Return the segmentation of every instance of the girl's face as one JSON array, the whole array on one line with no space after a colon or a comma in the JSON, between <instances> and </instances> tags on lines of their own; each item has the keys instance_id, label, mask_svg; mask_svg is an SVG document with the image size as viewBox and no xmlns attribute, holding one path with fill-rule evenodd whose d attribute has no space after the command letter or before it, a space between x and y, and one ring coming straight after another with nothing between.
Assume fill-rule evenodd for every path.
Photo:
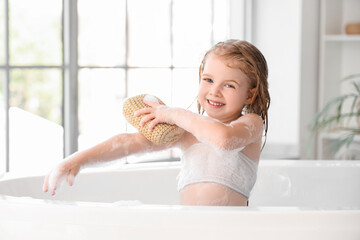
<instances>
[{"instance_id":1,"label":"girl's face","mask_svg":"<svg viewBox=\"0 0 360 240\"><path fill-rule=\"evenodd\" d=\"M235 120L241 116L241 112L245 104L250 104L252 94L249 88L249 79L239 68L231 68L227 66L228 61L212 53L211 52L208 56L201 75L198 96L198 100L201 105L209 116L225 123L229 123Z\"/></svg>"}]
</instances>

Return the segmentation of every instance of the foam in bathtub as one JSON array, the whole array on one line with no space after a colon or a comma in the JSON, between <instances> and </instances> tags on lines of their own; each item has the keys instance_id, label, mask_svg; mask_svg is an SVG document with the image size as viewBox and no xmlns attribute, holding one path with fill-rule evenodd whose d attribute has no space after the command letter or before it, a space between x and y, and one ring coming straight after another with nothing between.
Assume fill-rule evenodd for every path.
<instances>
[{"instance_id":1,"label":"foam in bathtub","mask_svg":"<svg viewBox=\"0 0 360 240\"><path fill-rule=\"evenodd\" d=\"M137 129L141 133L150 141L158 145L163 144L167 144L172 143L176 141L181 137L184 132L184 130L175 125L168 124L164 123L157 124L153 130L149 132L148 127L150 121L145 124L144 126L140 126L139 124L143 116L135 117L134 112L140 109L150 107L142 101L145 100L155 102L160 104L165 105L160 99L154 96L145 94L142 94L126 99L123 105L123 114L129 123Z\"/></svg>"},{"instance_id":2,"label":"foam in bathtub","mask_svg":"<svg viewBox=\"0 0 360 240\"><path fill-rule=\"evenodd\" d=\"M122 207L126 207L139 206L144 204L141 201L137 200L122 200L120 201L114 202L113 205L116 206Z\"/></svg>"}]
</instances>

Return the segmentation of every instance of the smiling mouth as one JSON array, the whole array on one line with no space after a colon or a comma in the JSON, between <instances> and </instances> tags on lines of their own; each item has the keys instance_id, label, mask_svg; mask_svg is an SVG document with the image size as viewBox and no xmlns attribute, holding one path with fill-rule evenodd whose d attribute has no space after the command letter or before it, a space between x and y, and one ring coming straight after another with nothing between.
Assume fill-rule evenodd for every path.
<instances>
[{"instance_id":1,"label":"smiling mouth","mask_svg":"<svg viewBox=\"0 0 360 240\"><path fill-rule=\"evenodd\" d=\"M209 105L213 106L214 107L220 107L226 105L224 104L219 102L213 101L208 99L207 101Z\"/></svg>"}]
</instances>

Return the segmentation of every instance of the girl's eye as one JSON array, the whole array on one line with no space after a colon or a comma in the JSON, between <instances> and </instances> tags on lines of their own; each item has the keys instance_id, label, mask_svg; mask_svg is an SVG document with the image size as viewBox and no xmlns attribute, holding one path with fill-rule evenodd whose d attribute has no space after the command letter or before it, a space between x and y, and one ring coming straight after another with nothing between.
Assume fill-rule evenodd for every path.
<instances>
[{"instance_id":1,"label":"girl's eye","mask_svg":"<svg viewBox=\"0 0 360 240\"><path fill-rule=\"evenodd\" d=\"M204 78L203 80L207 82L212 83L214 81L212 79L208 78Z\"/></svg>"},{"instance_id":2,"label":"girl's eye","mask_svg":"<svg viewBox=\"0 0 360 240\"><path fill-rule=\"evenodd\" d=\"M226 84L225 87L232 88L236 88L234 86L230 84Z\"/></svg>"}]
</instances>

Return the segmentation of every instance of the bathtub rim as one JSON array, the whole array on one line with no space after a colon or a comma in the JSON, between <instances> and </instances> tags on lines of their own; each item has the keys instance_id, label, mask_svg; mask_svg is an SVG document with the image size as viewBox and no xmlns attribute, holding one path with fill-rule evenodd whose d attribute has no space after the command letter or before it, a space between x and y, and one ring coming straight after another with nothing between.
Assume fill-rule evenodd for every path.
<instances>
[{"instance_id":1,"label":"bathtub rim","mask_svg":"<svg viewBox=\"0 0 360 240\"><path fill-rule=\"evenodd\" d=\"M143 210L147 211L151 210L170 211L191 211L206 212L210 211L215 212L233 212L231 211L248 212L256 211L263 212L293 212L291 213L303 212L354 212L360 215L360 207L339 207L335 208L319 207L286 206L209 206L192 206L176 205L154 204L145 204L134 201L121 201L109 203L103 202L70 201L62 200L39 199L30 197L17 197L5 195L0 195L0 208L7 205L19 206L22 205L30 208L38 206L44 207L63 208L77 208L84 209L88 208L99 209L105 209L130 210Z\"/></svg>"},{"instance_id":2,"label":"bathtub rim","mask_svg":"<svg viewBox=\"0 0 360 240\"><path fill-rule=\"evenodd\" d=\"M114 167L110 164L106 164L103 166L100 164L87 167L81 170L80 174L102 173L103 172L109 173L116 172L129 171L146 170L173 169L180 170L180 161L158 161L152 162L134 163L117 165ZM342 166L351 167L360 167L360 160L328 160L306 159L301 159L297 160L291 159L264 159L259 161L259 166L270 166L274 164L283 167L285 166L290 167L294 167L295 165L305 167L320 167L324 166L331 167L337 167ZM17 179L21 179L31 177L41 177L45 178L48 173L38 173L26 174L20 173L6 172L1 174L0 175L0 182L10 180Z\"/></svg>"},{"instance_id":3,"label":"bathtub rim","mask_svg":"<svg viewBox=\"0 0 360 240\"><path fill-rule=\"evenodd\" d=\"M8 226L24 227L23 229L29 229L26 236L34 236L30 239L38 239L39 236L53 239L55 232L60 239L68 234L69 228L71 233L75 230L86 235L87 231L94 229L102 234L113 233L110 239L119 239L118 235L123 231L138 239L143 239L147 236L156 234L162 237L158 239L198 239L205 236L209 239L219 239L219 235L227 239L238 239L239 230L246 238L261 239L271 236L277 239L288 239L289 234L295 234L301 237L296 239L309 239L314 236L320 236L330 240L337 239L345 234L355 240L360 234L360 210L354 211L328 211L288 209L278 207L274 208L251 209L246 207L200 207L166 206L121 207L93 206L81 206L77 205L67 206L56 204L49 205L40 203L38 207L31 205L18 204L6 202L4 207L0 198L0 211L5 210L0 216L0 222ZM13 228L5 229L11 237Z\"/></svg>"},{"instance_id":4,"label":"bathtub rim","mask_svg":"<svg viewBox=\"0 0 360 240\"><path fill-rule=\"evenodd\" d=\"M121 201L109 203L92 201L71 201L61 200L43 199L28 197L20 197L5 195L0 193L0 204L8 203L21 204L30 204L34 205L43 204L50 206L69 206L84 207L124 208L129 209L133 208L148 209L179 210L177 209L186 210L195 208L214 211L226 209L226 211L245 209L252 211L290 211L311 211L351 211L360 212L360 207L313 207L291 206L265 206L255 207L251 206L245 207L234 207L228 206L224 207L220 206L191 206L175 205L153 204L139 204L135 205L130 201ZM150 162L138 164L123 164L120 168L104 167L99 168L95 166L82 170L81 175L89 175L99 173L114 173L144 170L166 170L171 169L176 170L180 170L180 162L172 162ZM323 167L321 166L336 167L341 166L350 167L355 166L360 168L360 160L287 160L262 160L259 164L263 166L270 166L274 164L281 166L288 166L292 167L301 165L303 167ZM1 177L0 175L0 182L3 182L17 180L23 180L27 178L44 178L45 174L26 175L10 173L6 173Z\"/></svg>"}]
</instances>

